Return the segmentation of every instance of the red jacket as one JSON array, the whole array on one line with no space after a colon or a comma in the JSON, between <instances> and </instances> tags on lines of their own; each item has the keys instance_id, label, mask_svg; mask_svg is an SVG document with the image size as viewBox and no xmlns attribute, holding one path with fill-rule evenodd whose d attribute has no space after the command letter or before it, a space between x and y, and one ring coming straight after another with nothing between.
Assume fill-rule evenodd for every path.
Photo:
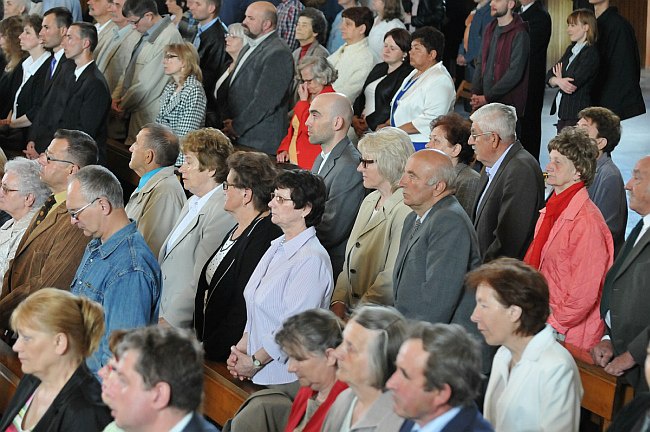
<instances>
[{"instance_id":1,"label":"red jacket","mask_svg":"<svg viewBox=\"0 0 650 432\"><path fill-rule=\"evenodd\" d=\"M309 116L309 110L310 102L299 100L294 108L294 116L290 122L287 134L280 143L277 153L284 151L288 151L294 134L297 134L296 148L297 154L297 166L310 171L316 158L321 152L321 145L310 144L307 128L305 124ZM334 92L333 86L327 84L319 94ZM293 124L296 118L299 123L298 131L294 131Z\"/></svg>"},{"instance_id":2,"label":"red jacket","mask_svg":"<svg viewBox=\"0 0 650 432\"><path fill-rule=\"evenodd\" d=\"M302 432L320 432L326 416L331 406L337 398L338 394L348 388L347 384L340 381L336 381L324 403L320 405L306 425ZM297 394L294 400L289 417L288 423L284 432L293 432L300 423L306 411L308 400L314 396L317 392L308 387L302 387Z\"/></svg>"},{"instance_id":3,"label":"red jacket","mask_svg":"<svg viewBox=\"0 0 650 432\"><path fill-rule=\"evenodd\" d=\"M576 194L555 223L541 252L540 271L545 277L549 286L551 314L548 321L555 329L566 336L566 342L586 350L588 350L599 342L604 332L604 324L600 316L600 302L605 275L613 263L613 243L611 234L600 211L589 198L586 188L582 188ZM535 232L536 236L545 216L545 209L541 209ZM526 261L533 248L529 248L524 261Z\"/></svg>"}]
</instances>

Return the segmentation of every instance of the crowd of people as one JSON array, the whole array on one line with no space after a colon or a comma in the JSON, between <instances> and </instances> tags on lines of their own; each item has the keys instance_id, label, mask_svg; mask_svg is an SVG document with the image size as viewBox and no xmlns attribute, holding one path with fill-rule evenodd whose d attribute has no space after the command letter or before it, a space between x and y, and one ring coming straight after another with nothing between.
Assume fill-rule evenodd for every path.
<instances>
[{"instance_id":1,"label":"crowd of people","mask_svg":"<svg viewBox=\"0 0 650 432\"><path fill-rule=\"evenodd\" d=\"M454 61L471 84L470 115L456 112L455 69L445 61L445 1L373 0L367 5L340 0L341 12L293 0L249 2L243 7L228 0L88 0L88 22L80 20L79 0L45 0L39 16L27 0L4 0L4 18L0 23L0 134L2 183L0 190L0 337L17 352L24 376L0 421L0 430L215 431L200 414L204 358L225 363L232 377L266 387L249 397L223 431L578 431L583 390L578 369L565 344L591 354L593 363L632 386L638 395L614 430L639 430L650 415L647 379L650 344L647 286L650 273L650 155L638 161L627 184L610 156L621 140L621 120L646 112L639 86L639 58L632 28L606 0L589 0L593 9L576 9L566 19L571 45L547 72L545 63L552 22L540 0L476 0ZM556 89L557 134L547 145L550 160L543 173L539 163L543 93L545 85ZM108 141L129 147L129 166L139 181L129 198L108 159ZM625 240L628 207L643 218Z\"/></svg>"}]
</instances>

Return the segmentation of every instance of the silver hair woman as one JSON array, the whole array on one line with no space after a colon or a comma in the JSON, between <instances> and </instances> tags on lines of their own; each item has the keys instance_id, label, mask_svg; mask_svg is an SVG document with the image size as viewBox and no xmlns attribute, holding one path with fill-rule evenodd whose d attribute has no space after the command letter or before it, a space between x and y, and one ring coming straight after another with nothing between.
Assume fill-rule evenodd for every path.
<instances>
[{"instance_id":1,"label":"silver hair woman","mask_svg":"<svg viewBox=\"0 0 650 432\"><path fill-rule=\"evenodd\" d=\"M392 305L393 299L392 273L398 250L404 220L411 210L403 201L402 189L397 186L406 162L414 150L407 133L397 128L387 127L373 133L366 134L359 142L361 157L357 170L362 173L365 188L375 190L363 200L346 247L346 257L343 270L338 278L332 300L331 309L341 318L346 318L351 309L360 303L370 303Z\"/></svg>"},{"instance_id":2,"label":"silver hair woman","mask_svg":"<svg viewBox=\"0 0 650 432\"><path fill-rule=\"evenodd\" d=\"M50 194L50 189L40 180L40 166L37 161L23 158L17 158L6 163L5 170L0 189L0 210L4 211L10 215L11 219L4 223L0 229L0 278L4 276L10 262L15 255L18 245L35 214Z\"/></svg>"}]
</instances>

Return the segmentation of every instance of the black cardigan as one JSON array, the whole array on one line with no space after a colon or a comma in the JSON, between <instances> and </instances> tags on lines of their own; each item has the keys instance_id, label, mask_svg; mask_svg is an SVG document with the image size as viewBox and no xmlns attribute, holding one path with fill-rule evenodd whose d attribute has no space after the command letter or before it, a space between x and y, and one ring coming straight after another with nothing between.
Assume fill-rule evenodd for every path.
<instances>
[{"instance_id":1,"label":"black cardigan","mask_svg":"<svg viewBox=\"0 0 650 432\"><path fill-rule=\"evenodd\" d=\"M43 98L46 76L49 72L51 60L50 56L39 68L26 82L23 86L17 100L17 107L16 118L18 118L25 114L26 114L28 119L33 122L38 112Z\"/></svg>"},{"instance_id":2,"label":"black cardigan","mask_svg":"<svg viewBox=\"0 0 650 432\"><path fill-rule=\"evenodd\" d=\"M370 130L376 130L377 126L387 121L390 116L390 104L393 97L401 86L405 78L410 74L413 69L411 65L405 61L395 70L387 75L388 68L388 64L384 62L378 64L372 69L365 82L361 92L354 103L354 114L360 117L365 107L365 97L364 93L365 89L369 84L383 76L387 76L376 86L375 97L375 111L365 118Z\"/></svg>"},{"instance_id":3,"label":"black cardigan","mask_svg":"<svg viewBox=\"0 0 650 432\"><path fill-rule=\"evenodd\" d=\"M230 353L230 347L241 339L246 321L246 307L243 295L244 289L261 258L270 246L271 241L283 235L281 229L273 224L269 215L254 222L243 232L224 257L215 272L210 284L207 283L206 274L207 267L218 250L218 248L207 261L200 276L195 300L194 326L198 339L202 341L207 360L225 361ZM209 295L204 316L204 302L206 291ZM222 245L235 229L234 227L224 238Z\"/></svg>"},{"instance_id":4,"label":"black cardigan","mask_svg":"<svg viewBox=\"0 0 650 432\"><path fill-rule=\"evenodd\" d=\"M112 420L109 409L103 403L101 399L101 386L95 377L89 372L84 361L77 369L65 385L32 431L37 432L102 431ZM8 406L0 423L0 431L5 431L17 414L34 392L40 383L40 379L28 374L23 376L15 393Z\"/></svg>"}]
</instances>

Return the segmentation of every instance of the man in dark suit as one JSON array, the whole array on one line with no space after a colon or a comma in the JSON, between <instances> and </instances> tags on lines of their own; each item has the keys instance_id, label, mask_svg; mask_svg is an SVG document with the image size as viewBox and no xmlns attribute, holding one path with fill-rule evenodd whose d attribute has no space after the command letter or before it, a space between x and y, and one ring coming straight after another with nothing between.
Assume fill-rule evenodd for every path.
<instances>
[{"instance_id":1,"label":"man in dark suit","mask_svg":"<svg viewBox=\"0 0 650 432\"><path fill-rule=\"evenodd\" d=\"M541 118L544 99L544 93L546 86L546 72L547 50L551 35L551 17L544 7L541 0L521 0L521 9L520 16L529 26L530 45L528 93L524 115L522 119L521 136L520 140L527 151L535 158L539 159L541 140Z\"/></svg>"},{"instance_id":2,"label":"man in dark suit","mask_svg":"<svg viewBox=\"0 0 650 432\"><path fill-rule=\"evenodd\" d=\"M490 432L494 430L482 416L474 402L479 393L481 385L481 363L479 342L458 325L418 323L410 331L408 337L401 347L397 356L396 370L385 386L393 391L394 409L397 414L406 419L399 432L411 432L417 423L418 430L426 430L446 418L443 426L435 429L441 432Z\"/></svg>"},{"instance_id":3,"label":"man in dark suit","mask_svg":"<svg viewBox=\"0 0 650 432\"><path fill-rule=\"evenodd\" d=\"M68 87L69 81L74 78L73 72L75 67L74 62L67 59L64 53L63 44L68 28L72 23L72 16L69 9L58 7L49 10L44 14L42 28L39 35L43 42L43 47L54 51L50 61L50 71L46 74L41 107L30 128L27 147L25 151L26 156L33 159L38 157L49 145L55 132L58 128L59 124L69 92Z\"/></svg>"},{"instance_id":4,"label":"man in dark suit","mask_svg":"<svg viewBox=\"0 0 650 432\"><path fill-rule=\"evenodd\" d=\"M269 154L274 155L282 139L286 134L288 118L288 103L294 70L292 55L285 43L280 39L276 31L277 17L275 6L263 0L250 4L246 11L246 17L243 22L244 32L253 40L241 52L230 79L228 98L228 109L230 116L224 120L224 133L234 140L236 144L252 148Z\"/></svg>"},{"instance_id":5,"label":"man in dark suit","mask_svg":"<svg viewBox=\"0 0 650 432\"><path fill-rule=\"evenodd\" d=\"M365 195L361 173L356 171L360 158L360 154L347 137L353 113L350 102L344 95L336 93L328 93L317 96L310 105L310 115L306 122L310 143L321 146L322 152L316 159L312 168L312 172L322 177L327 188L327 199L325 203L325 209L321 223L316 228L318 238L329 254L332 264L334 280L336 280L343 267L345 248L359 209Z\"/></svg>"},{"instance_id":6,"label":"man in dark suit","mask_svg":"<svg viewBox=\"0 0 650 432\"><path fill-rule=\"evenodd\" d=\"M625 186L629 194L629 207L643 218L632 231L606 277L601 302L601 316L607 325L606 334L601 342L591 349L591 354L595 363L604 368L605 372L617 376L623 376L628 383L635 387L637 392L648 391L648 385L644 378L643 368L646 361L647 349L650 338L650 266L650 201L650 156L646 156L637 162L633 170L632 177Z\"/></svg>"},{"instance_id":7,"label":"man in dark suit","mask_svg":"<svg viewBox=\"0 0 650 432\"><path fill-rule=\"evenodd\" d=\"M60 128L84 131L95 139L99 152L99 162L103 164L106 160L106 149L107 121L111 103L111 96L105 79L93 60L93 52L97 45L98 37L96 28L91 24L83 22L76 22L69 27L66 36L65 51L66 57L75 63L74 77L69 85L69 94L59 126Z\"/></svg>"},{"instance_id":8,"label":"man in dark suit","mask_svg":"<svg viewBox=\"0 0 650 432\"><path fill-rule=\"evenodd\" d=\"M403 187L404 203L414 211L405 220L393 274L393 285L395 306L406 318L434 323L456 323L478 335L476 327L469 319L475 305L474 295L463 288L465 274L479 265L481 261L477 238L470 219L453 194L453 186L456 175L451 159L441 151L427 149L415 153L408 160L399 185Z\"/></svg>"},{"instance_id":9,"label":"man in dark suit","mask_svg":"<svg viewBox=\"0 0 650 432\"><path fill-rule=\"evenodd\" d=\"M522 146L516 136L517 115L513 107L498 103L491 103L477 110L471 117L473 123L469 143L474 146L476 157L486 168L482 171L473 212L473 219L477 234L483 261L487 262L504 255L522 260L533 237L535 226L540 210L544 205L544 182L538 162Z\"/></svg>"},{"instance_id":10,"label":"man in dark suit","mask_svg":"<svg viewBox=\"0 0 650 432\"><path fill-rule=\"evenodd\" d=\"M165 432L173 431L188 432L217 432L216 428L203 418L198 412L201 403L203 390L203 349L193 334L187 331L167 326L150 326L129 331L118 343L115 354L119 359L115 366L115 373L108 374L103 391L103 397L108 403L118 427L127 432L147 430ZM118 380L129 383L128 387L118 384Z\"/></svg>"},{"instance_id":11,"label":"man in dark suit","mask_svg":"<svg viewBox=\"0 0 650 432\"><path fill-rule=\"evenodd\" d=\"M192 0L188 5L194 19L199 22L197 34L193 42L198 51L200 59L200 66L203 76L202 82L207 98L207 109L205 123L206 127L219 127L223 126L218 121L218 112L217 103L214 95L215 85L218 79L225 70L231 60L225 50L225 38L226 28L218 17L222 0Z\"/></svg>"}]
</instances>

